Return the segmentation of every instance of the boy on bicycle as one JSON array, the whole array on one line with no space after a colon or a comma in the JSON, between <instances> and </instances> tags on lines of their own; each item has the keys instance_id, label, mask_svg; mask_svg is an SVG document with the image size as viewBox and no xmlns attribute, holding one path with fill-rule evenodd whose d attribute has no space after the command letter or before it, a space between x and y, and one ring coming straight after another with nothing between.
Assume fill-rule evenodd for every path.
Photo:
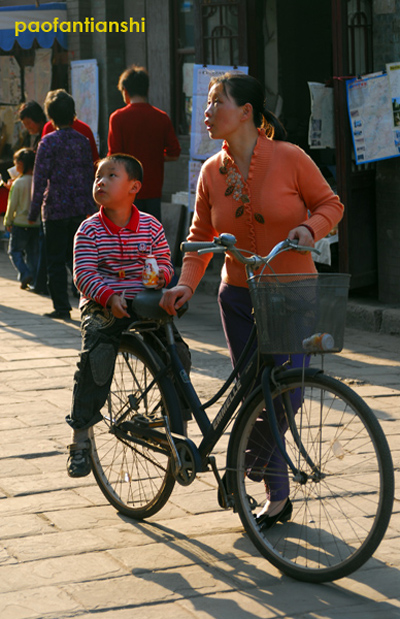
<instances>
[{"instance_id":1,"label":"boy on bicycle","mask_svg":"<svg viewBox=\"0 0 400 619\"><path fill-rule=\"evenodd\" d=\"M106 400L111 384L121 334L132 322L135 317L131 309L131 301L139 291L143 289L142 274L145 259L150 254L155 256L159 269L157 289L161 289L170 282L173 272L169 248L162 225L154 216L139 211L134 204L135 197L141 187L143 173L141 163L130 155L116 154L103 159L98 163L93 189L93 196L100 208L99 212L84 221L76 232L74 248L74 282L81 294L80 300L82 348L74 379L72 406L71 411L66 420L72 428L72 443L69 447L67 470L70 477L83 477L91 472L89 428L102 418L100 411Z\"/></svg>"}]
</instances>

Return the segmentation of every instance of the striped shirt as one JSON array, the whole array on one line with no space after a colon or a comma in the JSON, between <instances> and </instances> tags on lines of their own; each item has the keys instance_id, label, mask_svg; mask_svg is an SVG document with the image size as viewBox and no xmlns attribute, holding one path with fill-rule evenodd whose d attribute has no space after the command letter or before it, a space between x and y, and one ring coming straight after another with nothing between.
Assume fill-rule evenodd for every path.
<instances>
[{"instance_id":1,"label":"striped shirt","mask_svg":"<svg viewBox=\"0 0 400 619\"><path fill-rule=\"evenodd\" d=\"M163 272L167 284L171 281L173 273L169 247L161 224L154 216L141 212L132 204L132 217L125 227L116 226L105 214L104 207L100 207L100 212L85 220L80 226L75 236L74 251L74 282L81 294L80 308L91 299L105 307L112 294L125 292L125 299L131 299L143 288L142 273L146 257L151 253L156 258L159 268Z\"/></svg>"}]
</instances>

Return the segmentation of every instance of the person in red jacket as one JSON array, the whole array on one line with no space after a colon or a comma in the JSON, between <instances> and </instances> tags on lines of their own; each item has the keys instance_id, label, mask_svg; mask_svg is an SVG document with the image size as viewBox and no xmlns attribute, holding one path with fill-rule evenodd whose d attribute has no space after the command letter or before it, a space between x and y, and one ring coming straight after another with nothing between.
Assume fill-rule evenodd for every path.
<instances>
[{"instance_id":1,"label":"person in red jacket","mask_svg":"<svg viewBox=\"0 0 400 619\"><path fill-rule=\"evenodd\" d=\"M169 116L163 111L151 105L148 101L149 77L145 68L133 65L122 73L119 79L118 88L121 92L126 106L117 110L110 116L109 123L108 146L108 155L123 153L133 156L141 162L144 171L143 184L137 198L136 203L139 209L152 215L161 221L161 198L164 175L164 161L176 161L180 154L181 148Z\"/></svg>"}]
</instances>

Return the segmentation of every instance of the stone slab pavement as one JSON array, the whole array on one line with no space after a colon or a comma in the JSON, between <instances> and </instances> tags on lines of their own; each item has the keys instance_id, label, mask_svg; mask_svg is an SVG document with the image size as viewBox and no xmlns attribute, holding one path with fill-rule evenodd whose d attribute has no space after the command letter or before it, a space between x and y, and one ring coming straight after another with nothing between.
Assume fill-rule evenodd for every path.
<instances>
[{"instance_id":1,"label":"stone slab pavement","mask_svg":"<svg viewBox=\"0 0 400 619\"><path fill-rule=\"evenodd\" d=\"M54 619L94 617L101 619L193 619L245 619L258 618L327 619L392 619L400 616L400 540L399 489L389 530L373 559L352 576L327 585L308 585L283 576L258 554L244 534L237 515L219 509L216 498L216 484L211 473L203 474L188 488L177 487L165 508L146 522L134 522L117 514L104 498L92 477L72 481L65 472L69 431L64 419L70 405L72 378L79 348L79 316L76 300L70 321L53 321L41 315L52 309L49 299L21 290L5 252L0 252L0 619ZM349 329L346 335L346 349L326 360L329 371L346 380L366 399L379 418L389 438L399 483L400 449L400 337ZM193 350L193 380L202 398L210 397L230 369L214 296L198 293L178 325ZM226 439L216 455L222 458Z\"/></svg>"}]
</instances>

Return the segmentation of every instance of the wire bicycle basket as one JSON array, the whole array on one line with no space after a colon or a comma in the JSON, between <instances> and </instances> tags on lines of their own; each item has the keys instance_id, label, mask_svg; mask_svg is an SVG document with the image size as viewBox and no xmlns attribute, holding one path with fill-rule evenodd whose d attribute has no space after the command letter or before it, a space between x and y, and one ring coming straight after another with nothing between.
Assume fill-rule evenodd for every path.
<instances>
[{"instance_id":1,"label":"wire bicycle basket","mask_svg":"<svg viewBox=\"0 0 400 619\"><path fill-rule=\"evenodd\" d=\"M260 352L265 354L326 353L341 352L343 345L346 310L350 278L350 274L318 273L309 274L262 274L253 276L248 281L257 327Z\"/></svg>"}]
</instances>

